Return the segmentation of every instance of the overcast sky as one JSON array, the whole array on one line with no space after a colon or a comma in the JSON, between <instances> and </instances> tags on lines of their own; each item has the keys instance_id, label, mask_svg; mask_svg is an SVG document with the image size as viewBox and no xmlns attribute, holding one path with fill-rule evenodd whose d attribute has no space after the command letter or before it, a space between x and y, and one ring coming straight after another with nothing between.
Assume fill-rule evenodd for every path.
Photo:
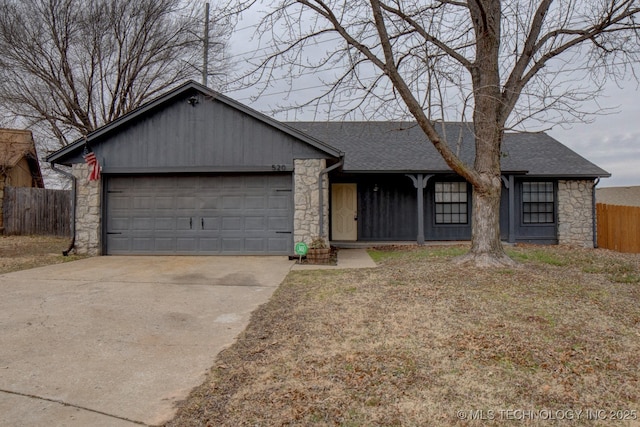
<instances>
[{"instance_id":1,"label":"overcast sky","mask_svg":"<svg viewBox=\"0 0 640 427\"><path fill-rule=\"evenodd\" d=\"M614 83L607 85L603 97L598 100L599 106L603 108L615 108L615 113L596 117L594 123L584 124L573 124L570 128L564 129L560 126L555 126L549 134L584 157L611 173L612 177L602 179L598 187L640 185L640 91L636 82L630 80L620 89ZM255 88L226 92L227 95L279 120L315 120L313 111L280 113L272 112L280 106L305 101L320 93L319 82L317 76L310 76L304 81L297 81L297 90L290 94L284 93L291 87L283 81L262 93L258 99L251 99L258 93ZM237 71L241 70L245 62L244 57L256 56L257 39L251 40L254 29L251 25L256 23L260 16L257 12L244 15L230 41L230 54ZM326 120L326 116L319 116L318 120Z\"/></svg>"}]
</instances>

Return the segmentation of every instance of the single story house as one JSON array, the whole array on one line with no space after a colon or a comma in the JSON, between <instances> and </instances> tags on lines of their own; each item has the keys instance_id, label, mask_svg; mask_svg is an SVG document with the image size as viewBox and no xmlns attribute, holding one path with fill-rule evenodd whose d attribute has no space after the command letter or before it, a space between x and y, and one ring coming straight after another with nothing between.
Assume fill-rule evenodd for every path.
<instances>
[{"instance_id":1,"label":"single story house","mask_svg":"<svg viewBox=\"0 0 640 427\"><path fill-rule=\"evenodd\" d=\"M71 166L77 183L76 206L76 250L91 254L293 254L294 243L322 235L338 242L469 240L471 235L471 186L449 169L414 123L405 122L282 123L190 80L152 101L47 157L48 163ZM594 182L608 173L543 133L511 133L505 136L503 155L502 237L506 241L594 246ZM468 124L446 123L441 129L456 144L464 161L473 161L473 131ZM90 148L101 167L101 179L89 181L90 167L82 156Z\"/></svg>"},{"instance_id":2,"label":"single story house","mask_svg":"<svg viewBox=\"0 0 640 427\"><path fill-rule=\"evenodd\" d=\"M31 131L18 129L0 129L0 229L4 228L3 204L5 187L27 187L44 188L44 183L37 155L34 139Z\"/></svg>"},{"instance_id":3,"label":"single story house","mask_svg":"<svg viewBox=\"0 0 640 427\"><path fill-rule=\"evenodd\" d=\"M596 193L597 203L607 204L607 205L630 206L640 207L640 185L635 186L628 186L612 187L598 188Z\"/></svg>"}]
</instances>

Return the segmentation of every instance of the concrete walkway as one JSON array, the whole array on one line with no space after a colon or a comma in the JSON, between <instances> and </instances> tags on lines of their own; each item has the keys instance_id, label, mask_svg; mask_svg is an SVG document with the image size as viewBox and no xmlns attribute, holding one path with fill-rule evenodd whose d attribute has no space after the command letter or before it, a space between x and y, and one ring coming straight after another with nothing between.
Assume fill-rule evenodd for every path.
<instances>
[{"instance_id":1,"label":"concrete walkway","mask_svg":"<svg viewBox=\"0 0 640 427\"><path fill-rule=\"evenodd\" d=\"M361 249L340 249L338 253L337 266L328 265L295 264L292 268L292 270L310 270L333 269L347 269L368 268L372 268L376 267L376 263L371 258L365 249L359 248Z\"/></svg>"},{"instance_id":2,"label":"concrete walkway","mask_svg":"<svg viewBox=\"0 0 640 427\"><path fill-rule=\"evenodd\" d=\"M247 325L250 313L259 305L267 301L294 264L285 257L98 257L9 274L0 276L0 426L107 426L156 425L169 420L175 414L175 403L187 397L192 388L202 383L217 354L232 341Z\"/></svg>"}]
</instances>

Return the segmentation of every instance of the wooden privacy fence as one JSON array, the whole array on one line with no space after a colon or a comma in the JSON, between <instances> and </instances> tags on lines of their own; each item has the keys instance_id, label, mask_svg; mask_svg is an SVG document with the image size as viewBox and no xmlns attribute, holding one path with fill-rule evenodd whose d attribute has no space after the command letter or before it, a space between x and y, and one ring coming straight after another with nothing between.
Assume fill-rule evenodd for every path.
<instances>
[{"instance_id":1,"label":"wooden privacy fence","mask_svg":"<svg viewBox=\"0 0 640 427\"><path fill-rule=\"evenodd\" d=\"M597 203L597 239L599 247L627 253L640 253L640 207L610 205Z\"/></svg>"},{"instance_id":2,"label":"wooden privacy fence","mask_svg":"<svg viewBox=\"0 0 640 427\"><path fill-rule=\"evenodd\" d=\"M60 190L20 187L4 187L3 213L4 233L8 235L43 235L70 236L71 208L71 190Z\"/></svg>"}]
</instances>

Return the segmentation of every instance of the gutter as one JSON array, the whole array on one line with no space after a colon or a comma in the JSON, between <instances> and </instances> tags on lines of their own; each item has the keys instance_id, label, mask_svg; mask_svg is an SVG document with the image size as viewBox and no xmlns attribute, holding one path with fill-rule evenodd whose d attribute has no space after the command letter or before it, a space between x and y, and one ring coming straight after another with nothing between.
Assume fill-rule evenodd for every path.
<instances>
[{"instance_id":1,"label":"gutter","mask_svg":"<svg viewBox=\"0 0 640 427\"><path fill-rule=\"evenodd\" d=\"M77 182L76 177L72 174L63 170L56 168L55 163L50 163L53 170L71 179L72 183L72 191L71 224L71 229L72 239L69 246L66 250L62 251L63 256L67 256L74 247L75 246L76 228L75 214L76 210L76 202Z\"/></svg>"},{"instance_id":2,"label":"gutter","mask_svg":"<svg viewBox=\"0 0 640 427\"><path fill-rule=\"evenodd\" d=\"M324 210L323 208L324 204L323 181L323 175L327 174L331 171L336 169L344 164L344 158L342 155L337 163L324 169L319 173L318 187L319 191L319 237L324 237Z\"/></svg>"},{"instance_id":3,"label":"gutter","mask_svg":"<svg viewBox=\"0 0 640 427\"><path fill-rule=\"evenodd\" d=\"M600 181L600 179L598 176L594 181L592 188L592 225L593 229L592 233L593 237L593 247L598 249L597 234L597 217L596 194L596 187Z\"/></svg>"}]
</instances>

